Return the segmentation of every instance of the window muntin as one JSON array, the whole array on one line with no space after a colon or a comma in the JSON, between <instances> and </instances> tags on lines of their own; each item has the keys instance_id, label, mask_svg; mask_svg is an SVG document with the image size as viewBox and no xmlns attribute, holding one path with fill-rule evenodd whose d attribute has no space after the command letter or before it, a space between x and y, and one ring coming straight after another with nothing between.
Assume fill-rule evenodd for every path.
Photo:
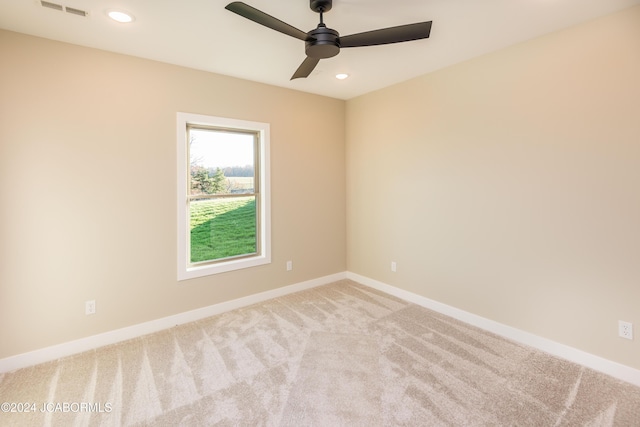
<instances>
[{"instance_id":1,"label":"window muntin","mask_svg":"<svg viewBox=\"0 0 640 427\"><path fill-rule=\"evenodd\" d=\"M179 250L178 275L180 280L264 264L270 262L269 184L268 165L268 124L178 113L179 173Z\"/></svg>"}]
</instances>

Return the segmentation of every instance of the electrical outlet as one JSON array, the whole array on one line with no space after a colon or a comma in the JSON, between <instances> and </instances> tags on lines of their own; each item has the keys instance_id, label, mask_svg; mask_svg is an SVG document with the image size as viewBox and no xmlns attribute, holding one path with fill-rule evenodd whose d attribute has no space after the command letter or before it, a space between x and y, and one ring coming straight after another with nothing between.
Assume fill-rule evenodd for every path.
<instances>
[{"instance_id":1,"label":"electrical outlet","mask_svg":"<svg viewBox=\"0 0 640 427\"><path fill-rule=\"evenodd\" d=\"M90 300L85 302L85 314L88 315L95 314L96 312L96 304L95 300Z\"/></svg>"},{"instance_id":2,"label":"electrical outlet","mask_svg":"<svg viewBox=\"0 0 640 427\"><path fill-rule=\"evenodd\" d=\"M287 271L291 271L293 268L293 266L292 261L287 261L286 264L286 269Z\"/></svg>"},{"instance_id":3,"label":"electrical outlet","mask_svg":"<svg viewBox=\"0 0 640 427\"><path fill-rule=\"evenodd\" d=\"M394 261L392 261L391 264L391 270L392 272L396 272L397 270L397 263Z\"/></svg>"},{"instance_id":4,"label":"electrical outlet","mask_svg":"<svg viewBox=\"0 0 640 427\"><path fill-rule=\"evenodd\" d=\"M632 323L620 320L619 323L619 336L623 338L632 340L633 338L633 327Z\"/></svg>"}]
</instances>

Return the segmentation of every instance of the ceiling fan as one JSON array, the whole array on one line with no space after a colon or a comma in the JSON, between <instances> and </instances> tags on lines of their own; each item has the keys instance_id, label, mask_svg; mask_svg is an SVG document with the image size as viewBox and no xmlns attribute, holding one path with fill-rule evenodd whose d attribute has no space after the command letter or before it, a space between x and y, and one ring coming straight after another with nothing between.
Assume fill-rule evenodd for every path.
<instances>
[{"instance_id":1,"label":"ceiling fan","mask_svg":"<svg viewBox=\"0 0 640 427\"><path fill-rule=\"evenodd\" d=\"M306 78L314 69L320 60L336 56L342 48L370 46L396 43L429 38L432 21L410 24L364 32L341 37L337 31L327 27L323 21L323 13L328 12L332 7L332 0L310 0L310 8L320 14L320 22L316 28L306 33L257 9L242 2L233 2L224 7L228 10L257 23L295 38L305 41L305 52L307 57L292 76L291 80L298 78Z\"/></svg>"}]
</instances>

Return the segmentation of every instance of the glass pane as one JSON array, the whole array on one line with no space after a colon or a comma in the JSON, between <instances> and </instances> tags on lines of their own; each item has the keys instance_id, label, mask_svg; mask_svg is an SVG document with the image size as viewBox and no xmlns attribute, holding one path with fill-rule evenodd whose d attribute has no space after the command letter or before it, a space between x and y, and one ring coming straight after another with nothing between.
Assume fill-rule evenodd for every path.
<instances>
[{"instance_id":1,"label":"glass pane","mask_svg":"<svg viewBox=\"0 0 640 427\"><path fill-rule=\"evenodd\" d=\"M214 260L230 257L257 253L256 222L256 196L236 197L217 199L194 200L190 202L190 241L191 263Z\"/></svg>"},{"instance_id":2,"label":"glass pane","mask_svg":"<svg viewBox=\"0 0 640 427\"><path fill-rule=\"evenodd\" d=\"M189 134L190 174L191 183L190 190L190 195L215 194L233 194L254 193L255 175L254 155L255 143L255 136L250 133L229 132L217 130L191 128Z\"/></svg>"}]
</instances>

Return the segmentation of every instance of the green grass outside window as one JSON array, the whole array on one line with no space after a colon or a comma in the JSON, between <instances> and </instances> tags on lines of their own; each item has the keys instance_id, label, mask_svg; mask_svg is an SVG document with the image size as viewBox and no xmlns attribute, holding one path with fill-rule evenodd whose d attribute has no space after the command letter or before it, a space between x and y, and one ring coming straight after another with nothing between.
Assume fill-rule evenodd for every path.
<instances>
[{"instance_id":1,"label":"green grass outside window","mask_svg":"<svg viewBox=\"0 0 640 427\"><path fill-rule=\"evenodd\" d=\"M240 198L193 201L190 206L191 262L193 263L256 253L256 205L254 196Z\"/></svg>"}]
</instances>

